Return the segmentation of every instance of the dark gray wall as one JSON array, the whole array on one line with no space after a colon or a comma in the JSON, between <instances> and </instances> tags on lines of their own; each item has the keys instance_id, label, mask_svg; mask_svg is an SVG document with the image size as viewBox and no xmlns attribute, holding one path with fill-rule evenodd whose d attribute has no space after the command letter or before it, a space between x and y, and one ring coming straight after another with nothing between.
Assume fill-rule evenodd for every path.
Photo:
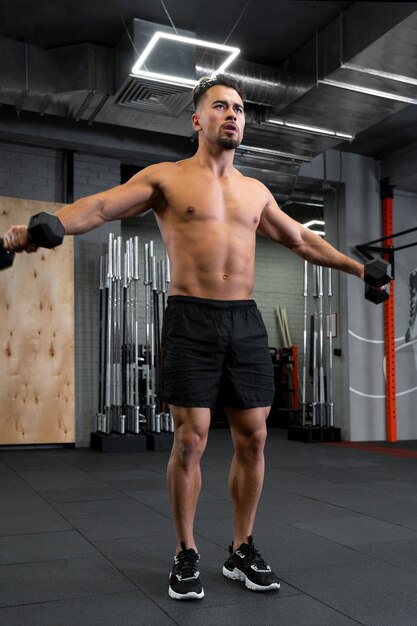
<instances>
[{"instance_id":1,"label":"dark gray wall","mask_svg":"<svg viewBox=\"0 0 417 626\"><path fill-rule=\"evenodd\" d=\"M344 438L355 441L386 440L384 356L384 338L383 307L375 305L364 299L364 286L356 277L339 275L339 294L340 344L342 348L342 358L335 361L337 399L336 410L336 421L342 428ZM381 237L381 205L379 189L379 171L373 159L357 155L330 151L326 153L327 179L336 183L344 182L345 196L336 213L330 203L325 204L326 229L329 233L329 241L350 255L355 255L355 245ZM417 266L417 247L398 253L396 257L397 270L395 283L396 299L397 393L397 434L399 439L416 439L417 427L414 408L417 390L417 371L414 353L415 347L406 346L398 350L404 343L404 337L408 324L410 304L409 291L409 272ZM394 198L394 232L417 226L417 196L396 190ZM300 175L323 180L323 155L307 166L303 166ZM414 232L404 243L417 239Z\"/></svg>"},{"instance_id":2,"label":"dark gray wall","mask_svg":"<svg viewBox=\"0 0 417 626\"><path fill-rule=\"evenodd\" d=\"M342 349L342 356L334 361L336 409L336 424L342 427L343 438L355 440L380 440L385 438L385 398L383 363L383 309L364 300L362 283L356 278L337 273L334 277L335 294L334 301L339 313L339 335L335 344ZM127 237L139 234L142 243L153 238L158 256L164 253L154 218L150 215L122 223L115 222L95 231L75 238L76 441L78 446L88 446L98 402L98 355L99 321L98 259L105 251L109 232ZM379 175L374 160L356 155L329 151L326 155L326 169L321 155L301 169L300 179L322 182L326 170L325 214L327 239L344 252L353 255L355 244L380 236L381 229L379 189ZM302 290L303 262L285 249L259 237L257 249L255 297L262 312L269 332L271 346L281 346L274 309L280 304L287 307L292 341L298 344L302 356L303 304ZM0 143L0 193L5 196L60 202L64 200L63 152L59 150L5 143ZM403 346L410 312L409 273L417 267L417 247L398 254L396 281L396 315L398 402L398 435L400 439L417 438L417 421L414 417L417 381L415 346ZM76 153L74 163L74 194L76 198L118 185L120 178L120 164L117 159ZM396 191L394 204L395 230L402 230L415 225L417 214L416 197Z\"/></svg>"},{"instance_id":3,"label":"dark gray wall","mask_svg":"<svg viewBox=\"0 0 417 626\"><path fill-rule=\"evenodd\" d=\"M78 446L89 446L90 432L94 427L98 401L99 309L98 271L100 255L105 253L109 232L128 238L138 233L142 245L152 239L155 243L155 252L159 257L165 253L154 217L151 213L143 217L132 219L122 223L116 222L110 223L99 229L75 238L75 353L76 375L76 442ZM260 237L257 244L256 285L254 296L263 315L268 329L271 346L277 347L281 345L276 318L275 309L279 304L287 306L292 341L301 346L302 338L302 283L303 261L283 248ZM5 196L60 202L64 200L63 152L59 150L40 148L9 143L0 143L0 193ZM120 162L115 159L78 153L74 154L74 199L110 188L120 183Z\"/></svg>"}]
</instances>

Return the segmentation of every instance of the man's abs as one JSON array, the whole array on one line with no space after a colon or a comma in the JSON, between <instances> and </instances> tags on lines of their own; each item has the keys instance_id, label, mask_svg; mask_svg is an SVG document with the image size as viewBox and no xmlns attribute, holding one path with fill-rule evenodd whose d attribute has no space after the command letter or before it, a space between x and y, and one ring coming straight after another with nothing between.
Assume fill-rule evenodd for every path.
<instances>
[{"instance_id":1,"label":"man's abs","mask_svg":"<svg viewBox=\"0 0 417 626\"><path fill-rule=\"evenodd\" d=\"M166 245L171 264L171 274L170 295L181 295L220 300L242 300L251 298L254 281L255 240L256 234L252 232L239 233L231 232L223 223L215 227L199 229L191 234L177 233L167 241Z\"/></svg>"}]
</instances>

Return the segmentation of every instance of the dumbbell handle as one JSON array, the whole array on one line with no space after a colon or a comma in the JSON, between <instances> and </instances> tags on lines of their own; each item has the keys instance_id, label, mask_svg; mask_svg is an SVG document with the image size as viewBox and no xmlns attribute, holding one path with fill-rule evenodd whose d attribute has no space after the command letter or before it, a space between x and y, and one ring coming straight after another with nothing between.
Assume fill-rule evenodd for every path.
<instances>
[{"instance_id":1,"label":"dumbbell handle","mask_svg":"<svg viewBox=\"0 0 417 626\"><path fill-rule=\"evenodd\" d=\"M1 235L0 238L0 249L5 253L14 254L14 252L7 250L4 249L4 239ZM28 231L27 235L29 243L36 245L31 237L29 232Z\"/></svg>"},{"instance_id":2,"label":"dumbbell handle","mask_svg":"<svg viewBox=\"0 0 417 626\"><path fill-rule=\"evenodd\" d=\"M4 249L4 241L3 237L0 236L0 250L4 253L13 254L15 253Z\"/></svg>"},{"instance_id":3,"label":"dumbbell handle","mask_svg":"<svg viewBox=\"0 0 417 626\"><path fill-rule=\"evenodd\" d=\"M390 294L387 290L387 285L379 287L374 287L370 284L366 284L365 289L365 298L375 304L380 304L384 302L389 299Z\"/></svg>"},{"instance_id":4,"label":"dumbbell handle","mask_svg":"<svg viewBox=\"0 0 417 626\"><path fill-rule=\"evenodd\" d=\"M2 252L3 253L8 253L6 254L14 255L14 252L10 251L4 249L4 241L3 237L0 236L0 249Z\"/></svg>"}]
</instances>

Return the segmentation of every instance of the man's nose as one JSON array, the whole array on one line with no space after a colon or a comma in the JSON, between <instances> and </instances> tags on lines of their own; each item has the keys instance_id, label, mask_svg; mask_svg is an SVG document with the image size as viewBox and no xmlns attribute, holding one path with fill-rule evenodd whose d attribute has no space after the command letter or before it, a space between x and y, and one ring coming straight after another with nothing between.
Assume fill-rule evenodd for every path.
<instances>
[{"instance_id":1,"label":"man's nose","mask_svg":"<svg viewBox=\"0 0 417 626\"><path fill-rule=\"evenodd\" d=\"M233 118L235 121L237 118L237 117L236 113L233 108L230 107L227 111L227 118Z\"/></svg>"}]
</instances>

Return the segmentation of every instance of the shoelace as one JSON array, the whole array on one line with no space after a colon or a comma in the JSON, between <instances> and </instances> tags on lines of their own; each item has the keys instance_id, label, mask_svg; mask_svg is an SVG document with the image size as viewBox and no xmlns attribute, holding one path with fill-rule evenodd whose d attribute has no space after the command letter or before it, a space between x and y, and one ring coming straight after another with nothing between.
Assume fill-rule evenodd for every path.
<instances>
[{"instance_id":1,"label":"shoelace","mask_svg":"<svg viewBox=\"0 0 417 626\"><path fill-rule=\"evenodd\" d=\"M268 565L262 557L260 553L255 547L253 543L251 543L247 545L249 545L248 554L248 559L252 560L253 563L260 569L267 569Z\"/></svg>"},{"instance_id":2,"label":"shoelace","mask_svg":"<svg viewBox=\"0 0 417 626\"><path fill-rule=\"evenodd\" d=\"M194 577L197 570L197 564L200 557L192 550L182 550L176 558L176 570L180 572L181 578L185 579Z\"/></svg>"},{"instance_id":3,"label":"shoelace","mask_svg":"<svg viewBox=\"0 0 417 626\"><path fill-rule=\"evenodd\" d=\"M246 551L245 561L251 561L260 569L268 569L268 565L262 557L259 551L256 549L251 536L250 535ZM229 546L229 553L232 554L234 550L233 544Z\"/></svg>"}]
</instances>

